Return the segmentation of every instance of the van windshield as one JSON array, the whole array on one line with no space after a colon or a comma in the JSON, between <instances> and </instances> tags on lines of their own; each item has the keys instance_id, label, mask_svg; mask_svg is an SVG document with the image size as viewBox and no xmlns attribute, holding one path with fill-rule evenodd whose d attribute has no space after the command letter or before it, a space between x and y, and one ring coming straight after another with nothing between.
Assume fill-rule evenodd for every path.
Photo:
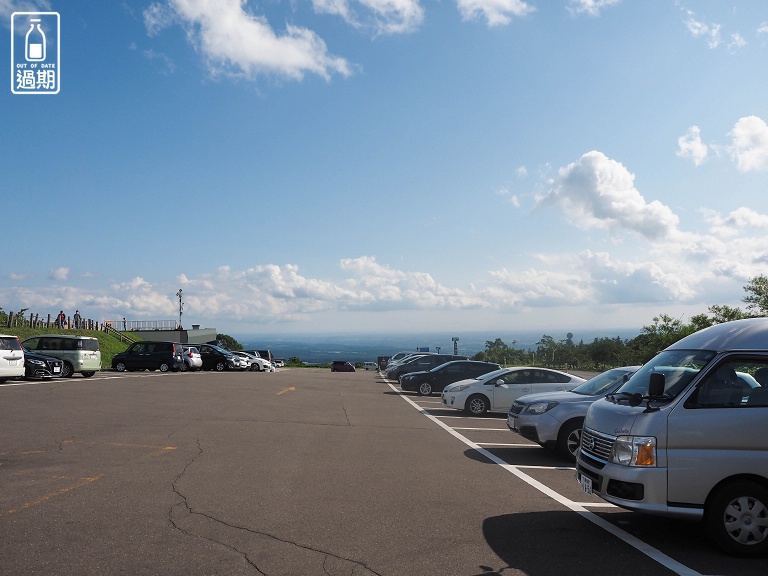
<instances>
[{"instance_id":1,"label":"van windshield","mask_svg":"<svg viewBox=\"0 0 768 576\"><path fill-rule=\"evenodd\" d=\"M680 394L700 371L715 357L716 353L712 351L698 350L669 350L660 353L647 363L631 377L629 381L617 390L616 395L625 394L638 394L645 396L649 393L650 374L655 373L662 373L665 378L664 394L670 400Z\"/></svg>"}]
</instances>

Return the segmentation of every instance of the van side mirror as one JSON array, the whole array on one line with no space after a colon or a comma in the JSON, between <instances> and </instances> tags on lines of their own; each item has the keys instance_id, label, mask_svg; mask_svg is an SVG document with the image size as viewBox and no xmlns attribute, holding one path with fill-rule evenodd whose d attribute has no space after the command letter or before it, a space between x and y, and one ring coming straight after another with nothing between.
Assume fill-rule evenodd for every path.
<instances>
[{"instance_id":1,"label":"van side mirror","mask_svg":"<svg viewBox=\"0 0 768 576\"><path fill-rule=\"evenodd\" d=\"M649 396L653 397L657 396L661 396L664 394L665 384L665 378L664 374L660 373L653 373L650 375L649 386Z\"/></svg>"}]
</instances>

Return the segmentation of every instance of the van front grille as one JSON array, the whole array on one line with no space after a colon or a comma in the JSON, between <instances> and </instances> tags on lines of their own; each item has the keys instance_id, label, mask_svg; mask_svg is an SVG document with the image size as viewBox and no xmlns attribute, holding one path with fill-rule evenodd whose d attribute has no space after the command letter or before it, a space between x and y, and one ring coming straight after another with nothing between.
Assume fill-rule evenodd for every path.
<instances>
[{"instance_id":1,"label":"van front grille","mask_svg":"<svg viewBox=\"0 0 768 576\"><path fill-rule=\"evenodd\" d=\"M581 451L595 459L606 462L610 459L611 452L616 438L612 436L605 435L585 427L582 431L581 442Z\"/></svg>"}]
</instances>

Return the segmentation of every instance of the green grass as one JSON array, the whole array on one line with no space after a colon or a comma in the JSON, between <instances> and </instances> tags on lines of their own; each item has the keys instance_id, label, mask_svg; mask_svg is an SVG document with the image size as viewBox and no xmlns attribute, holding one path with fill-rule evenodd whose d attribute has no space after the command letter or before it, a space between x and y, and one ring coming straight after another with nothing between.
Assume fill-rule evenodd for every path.
<instances>
[{"instance_id":1,"label":"green grass","mask_svg":"<svg viewBox=\"0 0 768 576\"><path fill-rule=\"evenodd\" d=\"M22 341L32 336L51 334L62 334L94 337L98 339L101 353L102 368L111 368L111 362L114 355L125 350L129 346L129 342L125 341L114 335L106 333L102 331L75 329L41 328L13 327L0 327L0 333L10 335L15 335ZM135 340L142 340L144 339L134 333L125 333Z\"/></svg>"}]
</instances>

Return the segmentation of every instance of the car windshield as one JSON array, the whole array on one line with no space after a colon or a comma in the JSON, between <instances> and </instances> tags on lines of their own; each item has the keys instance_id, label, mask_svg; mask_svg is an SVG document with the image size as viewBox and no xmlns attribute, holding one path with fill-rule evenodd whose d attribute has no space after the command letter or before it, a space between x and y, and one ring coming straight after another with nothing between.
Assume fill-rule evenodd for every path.
<instances>
[{"instance_id":1,"label":"car windshield","mask_svg":"<svg viewBox=\"0 0 768 576\"><path fill-rule=\"evenodd\" d=\"M508 368L503 368L479 376L475 378L475 380L482 381L505 375L507 373L510 371Z\"/></svg>"},{"instance_id":2,"label":"car windshield","mask_svg":"<svg viewBox=\"0 0 768 576\"><path fill-rule=\"evenodd\" d=\"M613 369L600 374L585 382L570 391L574 393L590 396L606 393L624 380L625 376L628 378L634 373L632 371L617 369Z\"/></svg>"},{"instance_id":3,"label":"car windshield","mask_svg":"<svg viewBox=\"0 0 768 576\"><path fill-rule=\"evenodd\" d=\"M654 373L662 373L665 379L664 396L671 400L681 393L696 375L715 357L716 353L711 351L697 350L668 350L660 353L646 364L625 384L618 389L616 394L639 394L646 397L649 391L650 375Z\"/></svg>"}]
</instances>

